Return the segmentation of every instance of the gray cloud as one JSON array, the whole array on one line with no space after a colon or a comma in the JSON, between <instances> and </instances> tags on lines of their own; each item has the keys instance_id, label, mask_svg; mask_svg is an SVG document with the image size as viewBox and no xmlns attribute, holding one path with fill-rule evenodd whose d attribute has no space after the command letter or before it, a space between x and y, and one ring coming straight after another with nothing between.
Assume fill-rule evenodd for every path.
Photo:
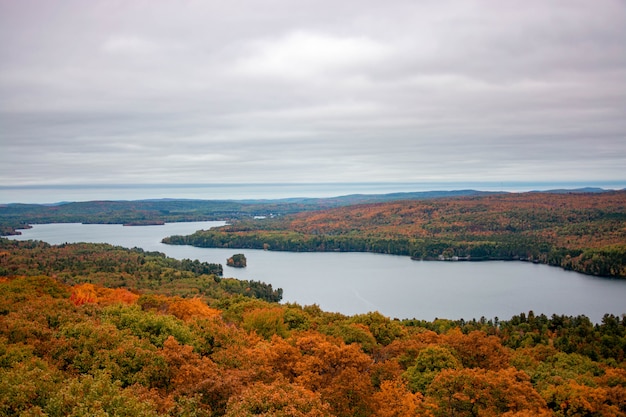
<instances>
[{"instance_id":1,"label":"gray cloud","mask_svg":"<svg viewBox=\"0 0 626 417\"><path fill-rule=\"evenodd\" d=\"M491 1L400 1L387 4L371 1L232 1L68 1L0 0L0 182L6 185L100 183L188 183L306 181L582 181L623 180L626 161L626 3L620 0L495 2Z\"/></svg>"}]
</instances>

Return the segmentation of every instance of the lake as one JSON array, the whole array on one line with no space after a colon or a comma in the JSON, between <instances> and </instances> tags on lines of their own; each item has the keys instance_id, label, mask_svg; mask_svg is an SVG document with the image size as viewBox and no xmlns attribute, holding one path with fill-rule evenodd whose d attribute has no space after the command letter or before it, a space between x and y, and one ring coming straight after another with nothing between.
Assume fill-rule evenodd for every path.
<instances>
[{"instance_id":1,"label":"lake","mask_svg":"<svg viewBox=\"0 0 626 417\"><path fill-rule=\"evenodd\" d=\"M364 253L300 253L254 250L197 248L188 246L172 246L159 243L163 237L176 234L190 234L197 230L220 226L225 222L194 222L190 223L169 223L159 226L86 225L82 224L44 224L22 231L22 235L9 238L21 240L36 239L53 244L81 242L107 243L131 248L138 247L148 251L158 251L177 259L189 258L224 265L224 276L265 282L284 291L283 302L296 302L302 305L318 304L324 311L335 311L349 315L378 311L391 318L413 318L432 320L436 318L469 319L481 317L507 319L514 315L532 310L537 314L587 315L593 322L599 322L605 313L620 315L626 313L626 281L588 276L554 267L523 262L459 262L413 261L409 257ZM226 259L236 253L244 253L249 267L242 269L225 267Z\"/></svg>"}]
</instances>

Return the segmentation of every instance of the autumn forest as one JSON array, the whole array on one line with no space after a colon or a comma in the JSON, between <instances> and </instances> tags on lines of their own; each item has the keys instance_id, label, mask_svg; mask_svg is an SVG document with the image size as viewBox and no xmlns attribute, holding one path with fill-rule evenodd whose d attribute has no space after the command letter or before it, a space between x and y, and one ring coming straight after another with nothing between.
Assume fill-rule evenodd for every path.
<instances>
[{"instance_id":1,"label":"autumn forest","mask_svg":"<svg viewBox=\"0 0 626 417\"><path fill-rule=\"evenodd\" d=\"M391 319L377 312L350 316L323 311L316 305L281 304L282 290L266 283L225 278L222 266L193 260L175 260L158 253L99 244L50 244L0 238L0 416L294 416L298 417L487 416L626 416L626 316L605 315L600 323L592 323L586 316L549 316L528 310L510 318L454 320ZM160 221L167 215L203 220L210 216L230 221L229 226L188 236L169 237L169 243L190 243L202 246L280 250L372 251L436 260L467 260L511 259L545 263L590 274L622 278L626 276L626 192L558 194L534 193L468 196L323 206L291 202L282 212L279 204L264 208L265 219L252 219L263 206L221 205L220 214L187 210L152 211L127 209L112 215L122 220ZM86 222L94 212L69 214L60 209L30 207L31 217L60 216ZM6 231L33 221L13 210L1 216Z\"/></svg>"},{"instance_id":2,"label":"autumn forest","mask_svg":"<svg viewBox=\"0 0 626 417\"><path fill-rule=\"evenodd\" d=\"M238 221L229 226L209 231L199 231L192 235L168 237L164 242L172 244L189 244L202 247L223 247L299 251L360 251L412 256L417 259L469 260L525 260L557 266L587 274L626 278L626 191L619 192L554 194L538 193L503 194L421 200L408 200L370 204L361 204L310 212L304 212L257 221Z\"/></svg>"}]
</instances>

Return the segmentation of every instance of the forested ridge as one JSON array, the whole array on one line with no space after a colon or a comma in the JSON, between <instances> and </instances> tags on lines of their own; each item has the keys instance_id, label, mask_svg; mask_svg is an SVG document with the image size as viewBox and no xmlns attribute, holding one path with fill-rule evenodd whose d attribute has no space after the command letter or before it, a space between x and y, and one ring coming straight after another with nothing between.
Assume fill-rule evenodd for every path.
<instances>
[{"instance_id":1,"label":"forested ridge","mask_svg":"<svg viewBox=\"0 0 626 417\"><path fill-rule=\"evenodd\" d=\"M280 304L252 291L252 284L221 278L219 265L169 259L159 254L98 244L50 245L39 242L19 242L0 239L0 416L287 416L380 416L626 416L626 318L607 314L599 324L592 324L588 318L524 313L506 320L394 320L375 312L352 316L323 311L315 305Z\"/></svg>"},{"instance_id":2,"label":"forested ridge","mask_svg":"<svg viewBox=\"0 0 626 417\"><path fill-rule=\"evenodd\" d=\"M602 193L523 193L420 200L411 200L354 205L312 212L303 212L282 217L259 220L240 220L221 228L197 232L189 236L173 236L163 240L170 244L187 244L203 247L249 248L294 251L364 251L411 256L416 259L467 260L520 259L557 266L588 274L613 277L626 277L626 190Z\"/></svg>"},{"instance_id":3,"label":"forested ridge","mask_svg":"<svg viewBox=\"0 0 626 417\"><path fill-rule=\"evenodd\" d=\"M162 222L178 222L243 219L258 216L274 216L306 211L311 211L360 203L382 201L390 201L402 199L425 199L464 195L482 195L486 192L472 190L459 190L455 191L438 191L378 194L360 194L326 198L303 198L228 200L201 200L159 199L153 200L65 202L53 204L0 204L0 235L9 235L19 233L18 229L27 227L31 224L54 223L142 224L152 224Z\"/></svg>"},{"instance_id":4,"label":"forested ridge","mask_svg":"<svg viewBox=\"0 0 626 417\"><path fill-rule=\"evenodd\" d=\"M172 200L159 200L155 201L104 201L72 202L53 205L27 204L9 204L0 206L0 234L7 235L19 233L18 228L27 228L30 224L57 223L131 224L162 222L201 221L231 219L256 215L264 215L272 212L291 213L304 210L303 206L299 204L250 203L231 201Z\"/></svg>"}]
</instances>

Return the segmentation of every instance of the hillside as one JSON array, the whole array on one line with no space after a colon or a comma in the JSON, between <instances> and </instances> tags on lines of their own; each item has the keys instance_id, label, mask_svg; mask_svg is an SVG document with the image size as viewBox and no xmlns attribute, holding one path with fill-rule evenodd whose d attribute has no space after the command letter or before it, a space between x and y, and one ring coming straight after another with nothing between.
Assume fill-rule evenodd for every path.
<instances>
[{"instance_id":1,"label":"hillside","mask_svg":"<svg viewBox=\"0 0 626 417\"><path fill-rule=\"evenodd\" d=\"M174 295L184 297L202 297L205 301L230 295L241 294L271 301L280 301L282 297L282 289L273 289L271 285L255 281L242 281L230 278L223 278L223 265L187 259L179 260L167 257L160 252L146 252L138 248L130 249L104 244L91 244L85 243L53 245L37 241L16 241L0 238L0 276L26 276L40 275L53 276L61 282L68 285L93 284L111 288L122 288L139 289L145 293Z\"/></svg>"},{"instance_id":2,"label":"hillside","mask_svg":"<svg viewBox=\"0 0 626 417\"><path fill-rule=\"evenodd\" d=\"M104 201L68 202L53 204L10 204L0 205L0 235L9 235L19 233L16 229L24 228L33 223L90 223L113 224L142 224L158 222L170 222L244 219L256 216L277 216L306 211L312 211L355 204L409 199L416 200L454 196L481 195L486 193L474 190L460 190L456 191L439 191L381 194L359 194L327 198L306 198L227 200L195 200L165 199L126 201Z\"/></svg>"},{"instance_id":3,"label":"hillside","mask_svg":"<svg viewBox=\"0 0 626 417\"><path fill-rule=\"evenodd\" d=\"M223 286L212 264L170 260L157 254L93 244L51 246L37 242L15 242L4 239L0 250L0 416L231 416L367 417L414 416L626 416L626 319L608 315L595 326L586 317L546 316L528 312L507 320L451 321L392 320L375 312L354 316L324 312L316 306L284 305L253 297L246 284Z\"/></svg>"},{"instance_id":4,"label":"hillside","mask_svg":"<svg viewBox=\"0 0 626 417\"><path fill-rule=\"evenodd\" d=\"M411 256L417 259L463 260L518 259L544 263L595 275L617 277L626 277L626 191L600 193L535 193L503 194L421 200L410 200L346 206L313 212L303 212L278 218L249 221L238 221L229 226L195 233L189 236L172 236L163 241L170 244L188 244L205 247L249 248L296 251L366 251Z\"/></svg>"}]
</instances>

